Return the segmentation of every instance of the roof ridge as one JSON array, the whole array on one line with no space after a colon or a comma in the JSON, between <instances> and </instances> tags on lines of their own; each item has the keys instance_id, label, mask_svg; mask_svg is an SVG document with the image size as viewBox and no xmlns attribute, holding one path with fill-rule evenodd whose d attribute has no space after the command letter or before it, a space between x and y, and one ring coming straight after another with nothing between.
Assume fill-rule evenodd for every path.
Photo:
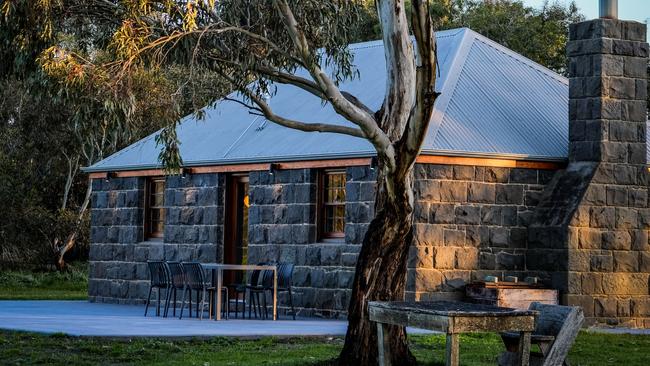
<instances>
[{"instance_id":1,"label":"roof ridge","mask_svg":"<svg viewBox=\"0 0 650 366\"><path fill-rule=\"evenodd\" d=\"M462 37L453 55L446 56L451 57L450 64L451 66L448 72L443 85L443 89L440 90L441 96L435 101L433 113L430 119L429 130L427 133L427 140L434 142L439 131L448 106L452 96L457 86L459 77L467 59L467 55L475 38L474 32L468 32L469 28L464 27L458 32L462 32Z\"/></svg>"}]
</instances>

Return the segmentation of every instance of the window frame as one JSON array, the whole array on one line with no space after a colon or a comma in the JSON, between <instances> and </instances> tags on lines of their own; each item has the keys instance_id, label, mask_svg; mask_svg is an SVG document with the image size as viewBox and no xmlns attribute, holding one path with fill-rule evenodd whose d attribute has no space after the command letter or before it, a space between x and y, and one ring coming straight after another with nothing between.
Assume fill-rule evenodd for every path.
<instances>
[{"instance_id":1,"label":"window frame","mask_svg":"<svg viewBox=\"0 0 650 366\"><path fill-rule=\"evenodd\" d=\"M345 170L337 169L332 169L330 170L323 170L319 171L318 184L318 192L317 213L316 217L317 221L317 231L319 240L332 241L342 241L345 237L345 210L347 195L346 188L347 178ZM327 177L330 175L335 175L337 174L342 175L345 183L343 187L345 195L343 203L335 204L326 203L327 183ZM343 220L344 227L342 232L328 232L325 230L326 224L326 215L325 211L327 206L340 206L344 207Z\"/></svg>"},{"instance_id":2,"label":"window frame","mask_svg":"<svg viewBox=\"0 0 650 366\"><path fill-rule=\"evenodd\" d=\"M164 201L166 181L165 177L155 176L157 177L151 177L146 180L144 200L144 233L145 239L161 239L164 237L165 215L165 208ZM162 231L152 231L151 219L152 209L160 209L163 214L162 220L163 226ZM162 206L152 206L152 186L157 182L162 182L162 192L160 193L162 197Z\"/></svg>"}]
</instances>

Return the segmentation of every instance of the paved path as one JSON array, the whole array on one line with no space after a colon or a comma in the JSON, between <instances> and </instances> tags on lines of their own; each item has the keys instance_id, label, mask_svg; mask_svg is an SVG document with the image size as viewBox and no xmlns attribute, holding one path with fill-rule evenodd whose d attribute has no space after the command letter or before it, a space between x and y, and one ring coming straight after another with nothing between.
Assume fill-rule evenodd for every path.
<instances>
[{"instance_id":1,"label":"paved path","mask_svg":"<svg viewBox=\"0 0 650 366\"><path fill-rule=\"evenodd\" d=\"M151 308L148 317L143 317L144 306L91 303L84 301L0 301L0 329L19 330L46 333L64 333L77 336L133 337L144 336L152 337L229 336L249 337L262 336L343 336L346 331L346 322L341 320L325 320L310 318L299 319L295 321L282 319L277 321L232 319L219 322L205 319L186 318L182 320L173 317L165 318L155 317L155 308ZM650 336L650 329L604 328L591 328L587 331L615 333L646 334ZM409 333L433 333L428 331L408 328Z\"/></svg>"},{"instance_id":2,"label":"paved path","mask_svg":"<svg viewBox=\"0 0 650 366\"><path fill-rule=\"evenodd\" d=\"M155 317L155 308L150 308L148 317L143 317L144 306L91 303L84 301L0 301L0 328L7 329L47 333L64 333L77 336L105 336L114 337L159 336L163 337L206 336L309 336L345 335L347 322L338 320L301 319L295 321L282 319L277 321L231 319L218 322L206 319L185 318L180 320L171 316L167 318Z\"/></svg>"}]
</instances>

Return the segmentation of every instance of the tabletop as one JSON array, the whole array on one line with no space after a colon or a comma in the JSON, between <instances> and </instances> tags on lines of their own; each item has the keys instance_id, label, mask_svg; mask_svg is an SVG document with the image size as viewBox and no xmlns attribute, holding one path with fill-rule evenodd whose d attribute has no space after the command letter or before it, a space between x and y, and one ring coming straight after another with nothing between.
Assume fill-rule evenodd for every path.
<instances>
[{"instance_id":1,"label":"tabletop","mask_svg":"<svg viewBox=\"0 0 650 366\"><path fill-rule=\"evenodd\" d=\"M523 316L533 316L537 315L537 311L522 309L514 309L485 304L479 304L454 301L437 301L415 302L396 301L394 302L369 302L370 307L396 311L404 311L426 315L426 314L452 317L456 316L471 317L481 317L485 316L496 317Z\"/></svg>"},{"instance_id":2,"label":"tabletop","mask_svg":"<svg viewBox=\"0 0 650 366\"><path fill-rule=\"evenodd\" d=\"M228 270L276 270L278 266L274 265L261 265L239 264L234 264L212 263L201 263L202 267L209 270L217 269Z\"/></svg>"}]
</instances>

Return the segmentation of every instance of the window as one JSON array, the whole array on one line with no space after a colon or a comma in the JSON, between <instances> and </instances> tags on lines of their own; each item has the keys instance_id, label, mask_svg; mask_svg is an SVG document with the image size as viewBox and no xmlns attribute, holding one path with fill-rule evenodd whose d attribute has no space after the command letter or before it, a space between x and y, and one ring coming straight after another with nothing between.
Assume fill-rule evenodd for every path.
<instances>
[{"instance_id":1,"label":"window","mask_svg":"<svg viewBox=\"0 0 650 366\"><path fill-rule=\"evenodd\" d=\"M319 219L320 238L340 238L344 237L345 221L345 195L346 177L345 172L337 171L326 171L322 174L321 183L321 189L322 191L320 199L321 205Z\"/></svg>"},{"instance_id":2,"label":"window","mask_svg":"<svg viewBox=\"0 0 650 366\"><path fill-rule=\"evenodd\" d=\"M161 238L163 235L165 217L164 202L164 196L165 178L153 178L148 181L146 189L145 214L145 232L147 237L152 238Z\"/></svg>"}]
</instances>

